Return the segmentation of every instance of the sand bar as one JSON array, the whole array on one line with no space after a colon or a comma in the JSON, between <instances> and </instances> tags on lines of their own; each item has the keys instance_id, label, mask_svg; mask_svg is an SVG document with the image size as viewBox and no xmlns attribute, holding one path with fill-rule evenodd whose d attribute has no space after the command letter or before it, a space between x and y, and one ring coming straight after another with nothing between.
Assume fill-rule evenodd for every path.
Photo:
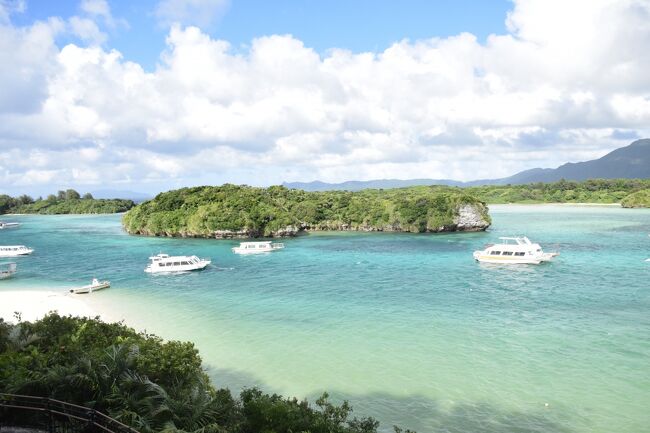
<instances>
[{"instance_id":1,"label":"sand bar","mask_svg":"<svg viewBox=\"0 0 650 433\"><path fill-rule=\"evenodd\" d=\"M32 321L41 318L51 311L56 311L62 315L85 316L93 317L100 314L95 311L86 303L77 296L63 292L24 290L12 290L6 291L2 290L0 293L0 317L6 321L11 322L16 322L14 312L20 312L23 321Z\"/></svg>"}]
</instances>

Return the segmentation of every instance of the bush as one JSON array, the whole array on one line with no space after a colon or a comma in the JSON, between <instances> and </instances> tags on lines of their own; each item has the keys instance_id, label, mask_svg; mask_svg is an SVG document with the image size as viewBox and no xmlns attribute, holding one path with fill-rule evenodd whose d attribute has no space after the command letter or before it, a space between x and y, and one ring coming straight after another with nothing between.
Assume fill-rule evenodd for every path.
<instances>
[{"instance_id":1,"label":"bush","mask_svg":"<svg viewBox=\"0 0 650 433\"><path fill-rule=\"evenodd\" d=\"M8 324L0 319L0 389L4 392L53 398L96 409L144 433L163 431L238 433L274 432L279 433L304 432L321 433L376 433L379 424L372 418L351 418L352 410L346 401L339 406L329 403L327 393L317 400L315 408L306 401L266 394L256 388L243 390L239 398L233 397L228 389L214 389L203 369L199 354L191 342L165 341L156 336L137 332L119 323L103 323L100 319L64 317L51 313L40 321Z\"/></svg>"}]
</instances>

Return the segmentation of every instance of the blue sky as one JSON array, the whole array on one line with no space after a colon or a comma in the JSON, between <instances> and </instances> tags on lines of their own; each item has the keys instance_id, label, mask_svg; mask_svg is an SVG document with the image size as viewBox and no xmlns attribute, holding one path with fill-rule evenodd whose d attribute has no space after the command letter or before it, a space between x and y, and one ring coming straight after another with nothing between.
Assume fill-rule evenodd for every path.
<instances>
[{"instance_id":1,"label":"blue sky","mask_svg":"<svg viewBox=\"0 0 650 433\"><path fill-rule=\"evenodd\" d=\"M271 1L249 0L233 0L223 5L223 13L202 30L214 38L228 40L234 47L247 46L256 37L273 34L291 34L319 52L325 52L331 48L346 48L355 52L371 51L376 52L382 51L396 41L404 39L416 40L455 35L464 32L471 32L483 41L489 34L505 32L505 15L513 4L506 0L409 0L402 2L384 0L326 1L304 0L279 0ZM109 3L113 16L124 19L129 24L110 30L110 47L119 50L126 59L138 62L148 70L153 70L165 45L166 27L160 25L155 14L158 0L123 1L114 0ZM14 15L15 24L25 25L54 16L68 18L80 12L79 2L67 0L27 0L25 12ZM73 37L61 36L57 42L61 45L74 41Z\"/></svg>"},{"instance_id":2,"label":"blue sky","mask_svg":"<svg viewBox=\"0 0 650 433\"><path fill-rule=\"evenodd\" d=\"M0 193L44 194L60 188L133 190L151 193L183 186L229 182L263 185L316 180L331 182L388 178L443 178L461 180L504 177L528 169L596 158L650 132L650 0L370 1L145 0L134 2L114 0L0 0L0 173Z\"/></svg>"}]
</instances>

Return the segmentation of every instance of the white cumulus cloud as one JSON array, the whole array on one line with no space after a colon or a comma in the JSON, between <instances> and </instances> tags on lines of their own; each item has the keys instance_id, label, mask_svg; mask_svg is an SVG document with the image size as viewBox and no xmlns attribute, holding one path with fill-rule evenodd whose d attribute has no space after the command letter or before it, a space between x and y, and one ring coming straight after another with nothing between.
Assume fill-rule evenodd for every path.
<instances>
[{"instance_id":1,"label":"white cumulus cloud","mask_svg":"<svg viewBox=\"0 0 650 433\"><path fill-rule=\"evenodd\" d=\"M321 55L291 35L270 35L254 39L246 50L235 49L226 41L212 38L198 27L172 24L157 68L152 73L98 42L102 37L80 24L79 35L85 30L90 45L57 47L54 41L63 24L57 18L22 28L0 23L0 62L11 67L0 69L0 190L22 185L129 183L151 189L206 182L278 183L284 180L341 180L380 178L452 178L462 180L506 176L523 169L597 157L630 141L628 137L650 136L650 2L646 0L595 0L589 1L517 0L507 18L508 34L490 35L484 43L469 33L417 41L400 40L381 52L354 53L339 47ZM111 16L106 2L86 0L82 9L88 19ZM175 22L188 22L179 3L169 0L162 2L175 12ZM224 2L197 2L184 3L218 10Z\"/></svg>"}]
</instances>

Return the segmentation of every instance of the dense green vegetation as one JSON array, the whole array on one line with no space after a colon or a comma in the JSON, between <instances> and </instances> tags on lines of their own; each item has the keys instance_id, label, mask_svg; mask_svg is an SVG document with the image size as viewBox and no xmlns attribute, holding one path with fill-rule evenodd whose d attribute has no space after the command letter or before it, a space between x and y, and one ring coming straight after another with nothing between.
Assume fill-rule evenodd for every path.
<instances>
[{"instance_id":1,"label":"dense green vegetation","mask_svg":"<svg viewBox=\"0 0 650 433\"><path fill-rule=\"evenodd\" d=\"M94 199L91 194L87 193L82 196L76 191L72 189L64 191L60 191L55 195L50 195L44 199L40 197L35 200L26 194L18 197L11 197L7 195L0 195L0 214L12 213L29 214L92 214L125 212L135 206L134 202L130 200L118 199Z\"/></svg>"},{"instance_id":2,"label":"dense green vegetation","mask_svg":"<svg viewBox=\"0 0 650 433\"><path fill-rule=\"evenodd\" d=\"M515 203L621 203L624 198L640 190L650 188L650 179L593 179L581 182L563 180L551 183L537 183L522 185L490 185L464 188L471 194L490 204Z\"/></svg>"},{"instance_id":3,"label":"dense green vegetation","mask_svg":"<svg viewBox=\"0 0 650 433\"><path fill-rule=\"evenodd\" d=\"M228 389L216 389L210 382L201 365L201 358L191 342L164 341L156 336L137 332L119 323L108 324L96 319L64 317L51 314L36 322L19 322L14 325L0 321L0 392L47 397L94 408L144 433L162 431L168 432L233 433L375 433L379 424L372 418L351 418L352 408L345 402L339 406L333 405L325 394L312 405L306 401L266 394L257 389L246 389L236 398Z\"/></svg>"},{"instance_id":4,"label":"dense green vegetation","mask_svg":"<svg viewBox=\"0 0 650 433\"><path fill-rule=\"evenodd\" d=\"M641 207L650 208L650 189L644 189L631 194L624 198L621 203L622 206L628 208L636 208Z\"/></svg>"},{"instance_id":5,"label":"dense green vegetation","mask_svg":"<svg viewBox=\"0 0 650 433\"><path fill-rule=\"evenodd\" d=\"M419 232L453 230L460 205L465 204L474 205L485 221L485 229L490 222L486 207L476 198L462 190L436 187L419 187L385 190L310 192L299 190L291 190L281 186L259 188L226 184L218 187L209 186L180 189L159 194L152 200L138 205L124 216L123 223L128 232L137 234L179 236L201 236L210 237L221 231L237 232L241 236L268 236L288 234L304 229L311 230L374 230Z\"/></svg>"}]
</instances>

